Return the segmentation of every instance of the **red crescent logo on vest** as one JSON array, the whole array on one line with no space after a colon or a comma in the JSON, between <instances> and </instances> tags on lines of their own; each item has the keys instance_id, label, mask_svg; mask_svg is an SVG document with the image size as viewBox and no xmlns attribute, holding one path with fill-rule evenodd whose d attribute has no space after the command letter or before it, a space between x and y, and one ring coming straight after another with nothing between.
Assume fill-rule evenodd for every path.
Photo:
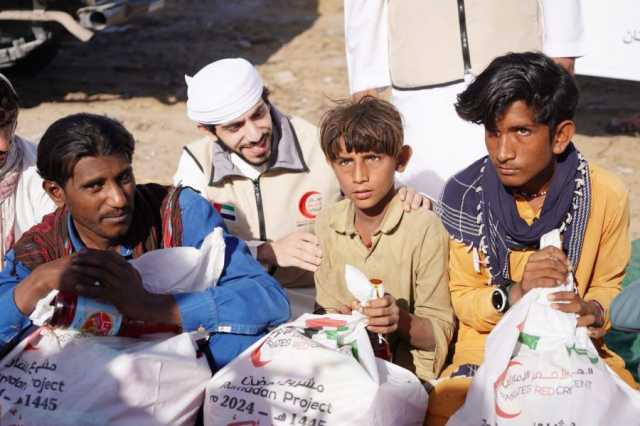
<instances>
[{"instance_id":1,"label":"red crescent logo on vest","mask_svg":"<svg viewBox=\"0 0 640 426\"><path fill-rule=\"evenodd\" d=\"M259 368L264 366L271 362L270 360L264 361L260 359L261 353L261 349L265 342L262 342L251 354L251 361L253 365L255 368Z\"/></svg>"},{"instance_id":2,"label":"red crescent logo on vest","mask_svg":"<svg viewBox=\"0 0 640 426\"><path fill-rule=\"evenodd\" d=\"M509 419L510 418L514 418L520 415L521 411L516 412L518 413L509 413L505 411L499 406L497 398L496 397L495 405L495 409L496 415L500 417ZM510 367L518 365L522 365L520 362L511 360L501 375L497 379L494 385L494 390L496 390L503 382Z\"/></svg>"},{"instance_id":3,"label":"red crescent logo on vest","mask_svg":"<svg viewBox=\"0 0 640 426\"><path fill-rule=\"evenodd\" d=\"M300 199L299 204L299 211L305 218L310 219L315 219L317 215L321 208L322 203L322 199L320 193L316 191L309 191L304 194Z\"/></svg>"}]
</instances>

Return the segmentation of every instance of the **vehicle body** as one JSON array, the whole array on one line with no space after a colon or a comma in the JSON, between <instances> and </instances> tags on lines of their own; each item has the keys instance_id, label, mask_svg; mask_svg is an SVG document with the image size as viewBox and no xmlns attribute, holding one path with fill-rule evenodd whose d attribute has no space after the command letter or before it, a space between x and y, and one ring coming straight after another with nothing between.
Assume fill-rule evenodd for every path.
<instances>
[{"instance_id":1,"label":"vehicle body","mask_svg":"<svg viewBox=\"0 0 640 426\"><path fill-rule=\"evenodd\" d=\"M70 33L80 40L85 42L92 38L95 32L111 26L122 24L132 17L154 11L164 6L164 0L2 0L0 6L0 70L22 64L30 64L32 68L44 65L55 55L58 37L64 32Z\"/></svg>"}]
</instances>

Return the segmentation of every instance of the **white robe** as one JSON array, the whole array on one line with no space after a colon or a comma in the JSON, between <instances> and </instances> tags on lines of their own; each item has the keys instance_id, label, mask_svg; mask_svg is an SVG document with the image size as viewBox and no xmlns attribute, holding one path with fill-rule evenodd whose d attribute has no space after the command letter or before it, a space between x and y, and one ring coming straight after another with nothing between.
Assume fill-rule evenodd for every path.
<instances>
[{"instance_id":1,"label":"white robe","mask_svg":"<svg viewBox=\"0 0 640 426\"><path fill-rule=\"evenodd\" d=\"M55 205L46 193L42 187L42 178L38 175L36 166L37 154L37 148L34 144L16 136L13 142L21 144L23 152L23 156L21 172L12 202L7 205L15 209L15 220L13 228L14 237L13 240L18 241L22 234L28 230L33 226L41 222L43 216L55 210ZM2 228L8 232L11 228L12 218L10 214L12 212L8 212L2 215L3 224ZM4 261L3 256L0 260L0 266L3 266ZM6 241L6 235L1 235L2 241ZM6 250L6 246L1 249Z\"/></svg>"},{"instance_id":2,"label":"white robe","mask_svg":"<svg viewBox=\"0 0 640 426\"><path fill-rule=\"evenodd\" d=\"M413 148L413 156L405 172L397 177L400 182L413 187L431 197L437 199L447 179L477 159L486 155L483 126L466 123L458 117L453 106L457 95L467 86L464 82L436 88L405 91L392 90L392 101L402 114L405 128L405 142ZM387 0L346 0L344 5L346 52L350 90L352 94L361 90L388 87L391 83L389 70ZM552 57L578 57L584 54L584 40L580 0L538 0L543 14L543 52Z\"/></svg>"}]
</instances>

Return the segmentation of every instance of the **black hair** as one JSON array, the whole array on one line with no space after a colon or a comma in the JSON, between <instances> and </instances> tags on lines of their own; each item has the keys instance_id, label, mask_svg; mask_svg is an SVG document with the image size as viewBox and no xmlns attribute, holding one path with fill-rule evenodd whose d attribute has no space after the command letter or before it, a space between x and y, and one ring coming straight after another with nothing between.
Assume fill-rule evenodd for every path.
<instances>
[{"instance_id":1,"label":"black hair","mask_svg":"<svg viewBox=\"0 0 640 426\"><path fill-rule=\"evenodd\" d=\"M462 119L478 124L483 124L488 131L496 132L496 123L513 102L523 101L534 111L537 122L548 126L552 137L559 122L573 119L578 102L579 94L574 78L564 69L542 53L532 52L511 53L495 58L483 72L463 92L458 95L455 107L458 114Z\"/></svg>"},{"instance_id":2,"label":"black hair","mask_svg":"<svg viewBox=\"0 0 640 426\"><path fill-rule=\"evenodd\" d=\"M121 123L105 116L85 113L80 113L67 116L56 121L49 126L38 145L37 160L37 166L38 172L43 179L53 181L62 187L73 174L74 167L81 158L89 156L101 156L122 155L131 163L134 151L134 138L124 127Z\"/></svg>"},{"instance_id":3,"label":"black hair","mask_svg":"<svg viewBox=\"0 0 640 426\"><path fill-rule=\"evenodd\" d=\"M17 119L19 107L17 93L9 81L5 76L0 74L0 128L13 123Z\"/></svg>"}]
</instances>

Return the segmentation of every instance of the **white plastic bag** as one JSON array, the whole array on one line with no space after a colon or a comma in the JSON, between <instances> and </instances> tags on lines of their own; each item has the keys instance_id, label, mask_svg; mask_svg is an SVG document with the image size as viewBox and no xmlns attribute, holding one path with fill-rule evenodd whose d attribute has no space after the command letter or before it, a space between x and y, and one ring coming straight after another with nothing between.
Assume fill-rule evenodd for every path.
<instances>
[{"instance_id":1,"label":"white plastic bag","mask_svg":"<svg viewBox=\"0 0 640 426\"><path fill-rule=\"evenodd\" d=\"M416 377L409 371L374 357L362 316L330 315L315 315L307 314L293 322L280 326L255 344L215 375L207 387L205 398L205 426L252 425L304 425L308 426L343 425L422 425L427 405L427 393ZM323 329L327 336L307 337L312 322L328 325ZM336 346L329 336L334 336L337 332Z\"/></svg>"},{"instance_id":2,"label":"white plastic bag","mask_svg":"<svg viewBox=\"0 0 640 426\"><path fill-rule=\"evenodd\" d=\"M144 254L138 258L131 260L131 264L140 272L144 288L150 292L160 294L172 294L187 292L203 291L215 285L224 268L225 246L222 228L217 226L204 240L200 248L188 247L179 247L155 250Z\"/></svg>"},{"instance_id":3,"label":"white plastic bag","mask_svg":"<svg viewBox=\"0 0 640 426\"><path fill-rule=\"evenodd\" d=\"M0 363L0 424L38 425L172 425L193 424L197 410L202 404L205 386L212 375L205 358L196 352L195 339L206 337L195 333L183 333L179 335L151 335L141 339L84 335L74 330L53 330L47 326L42 326L12 350ZM185 291L201 291L215 285L223 269L225 246L221 228L216 228L205 240L200 249L181 247L152 251L131 262L142 275L143 285L148 291L167 294ZM47 298L40 301L30 319L39 326L52 316L53 308L48 303L57 293L52 291Z\"/></svg>"},{"instance_id":4,"label":"white plastic bag","mask_svg":"<svg viewBox=\"0 0 640 426\"><path fill-rule=\"evenodd\" d=\"M617 376L599 356L588 335L585 327L576 327L576 314L563 313L550 307L547 296L553 292L571 290L574 283L570 280L564 286L553 288L539 288L531 290L505 314L487 338L484 361L474 376L464 404L450 419L446 426L493 425L566 425L640 425L640 393L632 389ZM555 238L553 245L559 244L559 239Z\"/></svg>"},{"instance_id":5,"label":"white plastic bag","mask_svg":"<svg viewBox=\"0 0 640 426\"><path fill-rule=\"evenodd\" d=\"M188 292L203 291L215 285L224 268L225 246L222 228L217 227L205 238L200 248L186 247L179 247L155 250L130 261L131 265L140 273L143 286L149 292L159 294L176 294L182 292ZM52 317L54 308L50 303L57 294L58 290L51 290L47 296L39 301L30 317L34 324L41 326Z\"/></svg>"},{"instance_id":6,"label":"white plastic bag","mask_svg":"<svg viewBox=\"0 0 640 426\"><path fill-rule=\"evenodd\" d=\"M132 339L117 337L84 336L72 330L56 331L42 326L24 340L3 359L0 368L0 424L32 426L53 425L59 426L74 425L173 425L192 424L202 401L204 387L212 375L204 356L198 357L190 334L186 333L161 339Z\"/></svg>"}]
</instances>

